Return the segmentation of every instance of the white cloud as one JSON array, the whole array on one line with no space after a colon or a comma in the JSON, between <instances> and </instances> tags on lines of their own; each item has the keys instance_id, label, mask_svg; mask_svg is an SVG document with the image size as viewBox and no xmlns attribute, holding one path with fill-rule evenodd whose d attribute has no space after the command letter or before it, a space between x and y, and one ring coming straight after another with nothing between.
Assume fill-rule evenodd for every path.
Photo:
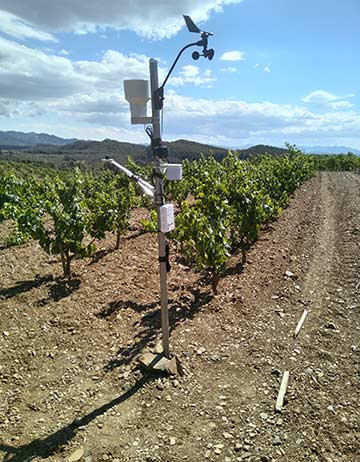
<instances>
[{"instance_id":1,"label":"white cloud","mask_svg":"<svg viewBox=\"0 0 360 462\"><path fill-rule=\"evenodd\" d=\"M145 0L103 0L99 2L84 0L78 0L51 2L51 6L44 4L44 0L0 0L0 8L44 30L67 31L74 31L80 33L92 32L110 27L120 29L130 29L143 36L155 38L162 38L173 35L179 31L185 25L181 14L189 14L195 22L201 23L207 20L212 12L219 12L225 5L242 2L239 0L178 0L173 2L162 0L153 1Z\"/></svg>"},{"instance_id":2,"label":"white cloud","mask_svg":"<svg viewBox=\"0 0 360 462\"><path fill-rule=\"evenodd\" d=\"M249 103L245 101L231 100L214 101L203 99L197 100L175 94L167 95L166 120L166 127L171 133L173 138L179 137L179 132L188 138L202 140L211 138L213 143L224 145L240 145L246 142L257 142L261 139L268 143L277 141L281 144L287 140L299 143L306 138L320 137L327 140L335 137L342 138L355 138L360 129L360 114L355 112L331 112L324 114L319 114L302 107L284 104L277 104L269 102Z\"/></svg>"},{"instance_id":3,"label":"white cloud","mask_svg":"<svg viewBox=\"0 0 360 462\"><path fill-rule=\"evenodd\" d=\"M54 36L49 33L37 30L27 23L13 15L5 11L0 11L0 32L18 39L35 39L41 41L57 41Z\"/></svg>"},{"instance_id":4,"label":"white cloud","mask_svg":"<svg viewBox=\"0 0 360 462\"><path fill-rule=\"evenodd\" d=\"M0 97L22 100L27 100L47 98L57 98L81 91L85 85L89 85L94 81L93 77L77 72L73 63L68 59L63 57L52 55L48 55L42 51L23 46L8 40L0 38L1 59L0 62Z\"/></svg>"},{"instance_id":5,"label":"white cloud","mask_svg":"<svg viewBox=\"0 0 360 462\"><path fill-rule=\"evenodd\" d=\"M220 71L226 73L234 73L238 71L238 69L234 67L229 66L225 68L220 68Z\"/></svg>"},{"instance_id":6,"label":"white cloud","mask_svg":"<svg viewBox=\"0 0 360 462\"><path fill-rule=\"evenodd\" d=\"M324 104L326 104L332 101L339 99L339 97L328 92L323 90L316 90L305 97L301 100L307 103Z\"/></svg>"},{"instance_id":7,"label":"white cloud","mask_svg":"<svg viewBox=\"0 0 360 462\"><path fill-rule=\"evenodd\" d=\"M205 70L202 75L198 66L191 65L187 65L183 66L179 76L171 77L169 81L169 85L178 86L183 86L187 84L191 85L200 86L209 86L217 80L212 74L210 69Z\"/></svg>"},{"instance_id":8,"label":"white cloud","mask_svg":"<svg viewBox=\"0 0 360 462\"><path fill-rule=\"evenodd\" d=\"M342 114L342 116L331 114L321 115L311 112L304 108L297 106L278 104L269 102L257 103L249 103L245 101L228 100L216 101L202 99L198 100L173 93L167 95L166 106L166 128L173 138L179 137L183 133L187 138L198 139L211 139L214 144L233 145L240 144L248 139L268 139L268 142L276 137L288 140L296 137L313 136L319 133L330 137L335 133L354 135L360 128L360 114Z\"/></svg>"},{"instance_id":9,"label":"white cloud","mask_svg":"<svg viewBox=\"0 0 360 462\"><path fill-rule=\"evenodd\" d=\"M348 109L354 106L348 101L347 101L342 98L350 98L355 96L354 94L350 94L343 96L345 97L335 95L326 91L322 90L316 90L305 97L301 100L307 103L316 105L320 107L330 108L335 110L342 109Z\"/></svg>"},{"instance_id":10,"label":"white cloud","mask_svg":"<svg viewBox=\"0 0 360 462\"><path fill-rule=\"evenodd\" d=\"M182 72L185 77L191 78L196 77L198 76L200 72L199 67L198 67L194 65L187 65L182 67L183 71Z\"/></svg>"},{"instance_id":11,"label":"white cloud","mask_svg":"<svg viewBox=\"0 0 360 462\"><path fill-rule=\"evenodd\" d=\"M89 94L75 95L62 100L57 100L50 105L58 111L76 113L77 115L86 114L107 114L111 115L125 113L128 111L128 104L121 93L116 93L115 91L109 92L98 91L94 90Z\"/></svg>"},{"instance_id":12,"label":"white cloud","mask_svg":"<svg viewBox=\"0 0 360 462\"><path fill-rule=\"evenodd\" d=\"M262 68L262 71L265 73L271 73L271 70L270 66L266 65L262 67L259 63L257 63L254 65L254 69L260 70L261 66Z\"/></svg>"},{"instance_id":13,"label":"white cloud","mask_svg":"<svg viewBox=\"0 0 360 462\"><path fill-rule=\"evenodd\" d=\"M328 107L330 107L334 109L347 109L353 107L353 104L348 101L343 100L339 100L337 101L333 101L328 103Z\"/></svg>"},{"instance_id":14,"label":"white cloud","mask_svg":"<svg viewBox=\"0 0 360 462\"><path fill-rule=\"evenodd\" d=\"M57 98L90 92L100 88L104 90L115 89L122 93L122 80L126 78L148 78L148 57L139 55L133 56L126 56L119 52L110 50L104 53L101 61L71 61L69 58L46 53L40 50L26 47L0 37L1 58L0 63L0 97L23 100L55 99Z\"/></svg>"},{"instance_id":15,"label":"white cloud","mask_svg":"<svg viewBox=\"0 0 360 462\"><path fill-rule=\"evenodd\" d=\"M88 138L113 137L123 140L147 142L138 127L131 127L129 120L129 108L123 97L122 81L126 78L148 78L148 57L141 55L128 56L113 50L106 51L98 61L78 61L31 48L0 38L1 57L0 62L0 114L3 127L11 125L12 121L28 120L26 127L19 124L16 128L20 130L47 131L62 135ZM183 137L217 144L233 146L259 142L282 144L286 140L300 144L311 144L311 138L328 143L333 140L356 139L360 130L360 114L353 110L344 110L343 100L333 95L323 97L330 103L340 103L336 111L329 105L320 113L302 106L264 102L251 103L239 100L221 100L197 99L178 94L179 90L174 91L167 88L165 96L165 120L166 138L171 139ZM209 69L205 71L193 64L181 67L180 73L168 82L177 85L190 85L211 84L215 78ZM57 119L61 128L39 122L38 128L33 126L39 113L43 116L41 120ZM159 68L163 75L165 69Z\"/></svg>"},{"instance_id":16,"label":"white cloud","mask_svg":"<svg viewBox=\"0 0 360 462\"><path fill-rule=\"evenodd\" d=\"M237 51L233 50L235 51L230 51L226 52L222 55L220 59L224 61L240 61L245 60L245 52L239 51Z\"/></svg>"},{"instance_id":17,"label":"white cloud","mask_svg":"<svg viewBox=\"0 0 360 462\"><path fill-rule=\"evenodd\" d=\"M43 111L39 105L33 102L23 102L5 99L0 98L0 117L12 118L16 119L18 117L35 117L41 115Z\"/></svg>"},{"instance_id":18,"label":"white cloud","mask_svg":"<svg viewBox=\"0 0 360 462\"><path fill-rule=\"evenodd\" d=\"M332 111L321 115L303 107L269 102L250 103L238 100L223 100L197 99L182 95L168 89L165 95L165 133L166 139L186 138L226 146L239 146L248 143L282 144L286 141L302 144L311 144L311 140L317 139L317 143L329 144L337 141L346 144L346 140L356 139L360 130L360 114L354 111ZM39 101L31 107L19 106L11 109L14 117L27 115L21 111L41 110L43 114L55 114L61 120L72 120L67 133L64 128L62 135L95 139L114 137L123 141L147 142L138 126L131 127L128 106L122 96L121 91L112 88L105 91L100 89L89 91L80 95L73 95L51 101ZM43 131L59 133L57 127L41 127ZM0 100L0 112L6 116L2 108L2 100ZM12 103L8 102L7 109L8 113ZM36 132L40 128L31 128ZM29 121L34 121L32 116Z\"/></svg>"}]
</instances>

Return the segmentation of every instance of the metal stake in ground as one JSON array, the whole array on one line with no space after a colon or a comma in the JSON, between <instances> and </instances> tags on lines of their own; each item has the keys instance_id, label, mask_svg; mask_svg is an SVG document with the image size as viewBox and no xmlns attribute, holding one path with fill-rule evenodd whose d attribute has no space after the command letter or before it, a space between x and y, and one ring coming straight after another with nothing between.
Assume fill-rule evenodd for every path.
<instances>
[{"instance_id":1,"label":"metal stake in ground","mask_svg":"<svg viewBox=\"0 0 360 462\"><path fill-rule=\"evenodd\" d=\"M161 306L162 343L164 356L170 358L169 341L169 328L168 305L167 268L168 270L168 244L165 237L165 233L161 232L160 208L164 203L163 171L162 167L163 161L158 155L158 151L161 147L160 110L155 107L156 99L154 95L159 87L158 78L158 62L154 59L150 59L150 84L152 99L152 147L154 154L154 170L155 192L155 201L157 212L158 240L160 278Z\"/></svg>"}]
</instances>

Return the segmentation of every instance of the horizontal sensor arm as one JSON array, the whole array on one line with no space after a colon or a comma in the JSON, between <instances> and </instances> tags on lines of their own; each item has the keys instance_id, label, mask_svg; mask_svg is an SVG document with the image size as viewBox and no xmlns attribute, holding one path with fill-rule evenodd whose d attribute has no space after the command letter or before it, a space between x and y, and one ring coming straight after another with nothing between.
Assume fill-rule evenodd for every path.
<instances>
[{"instance_id":1,"label":"horizontal sensor arm","mask_svg":"<svg viewBox=\"0 0 360 462\"><path fill-rule=\"evenodd\" d=\"M154 197L154 191L155 189L153 185L146 181L138 175L135 174L125 167L118 163L112 159L102 159L107 164L108 168L118 173L122 173L126 174L129 178L138 184L144 193L150 197Z\"/></svg>"}]
</instances>

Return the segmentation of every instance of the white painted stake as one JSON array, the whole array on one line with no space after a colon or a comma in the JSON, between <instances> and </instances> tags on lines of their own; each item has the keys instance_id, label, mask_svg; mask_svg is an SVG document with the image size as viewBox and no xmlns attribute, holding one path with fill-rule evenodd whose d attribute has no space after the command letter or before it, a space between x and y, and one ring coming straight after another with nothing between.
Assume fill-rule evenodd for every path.
<instances>
[{"instance_id":1,"label":"white painted stake","mask_svg":"<svg viewBox=\"0 0 360 462\"><path fill-rule=\"evenodd\" d=\"M300 331L303 325L308 313L308 310L305 309L301 318L297 325L297 326L294 332L294 337L296 338Z\"/></svg>"},{"instance_id":2,"label":"white painted stake","mask_svg":"<svg viewBox=\"0 0 360 462\"><path fill-rule=\"evenodd\" d=\"M275 406L275 411L280 412L281 412L283 405L285 395L288 383L289 377L289 371L285 371L283 375L283 376L280 387L279 392Z\"/></svg>"}]
</instances>

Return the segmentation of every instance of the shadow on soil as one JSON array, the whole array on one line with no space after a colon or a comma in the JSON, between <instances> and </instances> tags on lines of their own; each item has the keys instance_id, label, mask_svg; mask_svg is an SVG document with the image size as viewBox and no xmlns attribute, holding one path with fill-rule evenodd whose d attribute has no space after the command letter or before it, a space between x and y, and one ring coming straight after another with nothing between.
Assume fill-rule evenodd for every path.
<instances>
[{"instance_id":1,"label":"shadow on soil","mask_svg":"<svg viewBox=\"0 0 360 462\"><path fill-rule=\"evenodd\" d=\"M104 414L110 409L124 402L130 398L145 385L155 379L159 375L153 375L147 374L137 381L133 387L120 396L80 418L75 420L66 426L48 436L43 439L36 439L28 444L17 447L15 447L0 443L0 451L5 453L3 461L10 462L24 462L29 461L35 458L39 458L46 459L62 449L61 448L75 437L78 429L87 425L99 416Z\"/></svg>"},{"instance_id":2,"label":"shadow on soil","mask_svg":"<svg viewBox=\"0 0 360 462\"><path fill-rule=\"evenodd\" d=\"M245 261L242 261L237 263L233 266L230 266L226 268L222 275L222 278L228 276L241 274L244 270L244 265Z\"/></svg>"},{"instance_id":3,"label":"shadow on soil","mask_svg":"<svg viewBox=\"0 0 360 462\"><path fill-rule=\"evenodd\" d=\"M0 290L0 298L5 299L9 299L14 297L20 294L28 291L34 288L38 288L47 283L54 280L52 275L48 275L41 277L36 275L35 279L20 281L16 282L15 286L8 288Z\"/></svg>"},{"instance_id":4,"label":"shadow on soil","mask_svg":"<svg viewBox=\"0 0 360 462\"><path fill-rule=\"evenodd\" d=\"M151 343L154 343L161 327L161 318L159 306L159 302L147 304L138 304L134 302L112 302L112 309L107 308L97 316L106 317L105 313L111 311L112 316L118 311L125 308L131 308L138 312L142 312L146 310L153 310L143 315L144 316L133 325L140 329L135 336L134 344L120 349L117 354L118 357L111 360L104 368L106 371L110 371L118 367L129 364L135 357L142 353L145 348L148 348ZM170 333L184 320L194 318L201 308L212 299L212 294L206 292L202 292L199 288L191 289L191 296L182 295L175 301L169 299L169 317Z\"/></svg>"},{"instance_id":5,"label":"shadow on soil","mask_svg":"<svg viewBox=\"0 0 360 462\"><path fill-rule=\"evenodd\" d=\"M135 234L131 234L125 237L126 240L132 240L144 235L147 234L146 231L139 229L141 230L135 230L137 231L133 233Z\"/></svg>"},{"instance_id":6,"label":"shadow on soil","mask_svg":"<svg viewBox=\"0 0 360 462\"><path fill-rule=\"evenodd\" d=\"M151 310L158 306L160 306L159 302L153 302L145 304L139 304L130 300L125 301L116 301L110 302L108 306L102 311L95 316L102 318L106 318L110 319L115 318L117 314L123 310L130 309L137 312L141 312Z\"/></svg>"},{"instance_id":7,"label":"shadow on soil","mask_svg":"<svg viewBox=\"0 0 360 462\"><path fill-rule=\"evenodd\" d=\"M58 277L54 278L53 275L41 276L43 277L37 276L33 280L17 281L13 287L2 289L0 289L0 299L9 299L15 297L20 294L45 285L48 285L48 297L47 297L36 302L36 305L43 306L52 301L57 301L68 296L74 292L74 291L79 289L81 281L77 278L72 278L70 279L62 277Z\"/></svg>"},{"instance_id":8,"label":"shadow on soil","mask_svg":"<svg viewBox=\"0 0 360 462\"><path fill-rule=\"evenodd\" d=\"M91 261L90 261L89 265L92 265L98 262L103 258L107 256L108 254L113 252L115 250L112 248L108 248L110 249L105 249L96 251L91 257Z\"/></svg>"},{"instance_id":9,"label":"shadow on soil","mask_svg":"<svg viewBox=\"0 0 360 462\"><path fill-rule=\"evenodd\" d=\"M50 286L48 290L48 296L43 299L39 300L36 304L39 306L44 306L52 301L56 302L66 297L67 297L80 288L81 280L77 278L73 278L69 279L61 277L55 279L55 283Z\"/></svg>"}]
</instances>

